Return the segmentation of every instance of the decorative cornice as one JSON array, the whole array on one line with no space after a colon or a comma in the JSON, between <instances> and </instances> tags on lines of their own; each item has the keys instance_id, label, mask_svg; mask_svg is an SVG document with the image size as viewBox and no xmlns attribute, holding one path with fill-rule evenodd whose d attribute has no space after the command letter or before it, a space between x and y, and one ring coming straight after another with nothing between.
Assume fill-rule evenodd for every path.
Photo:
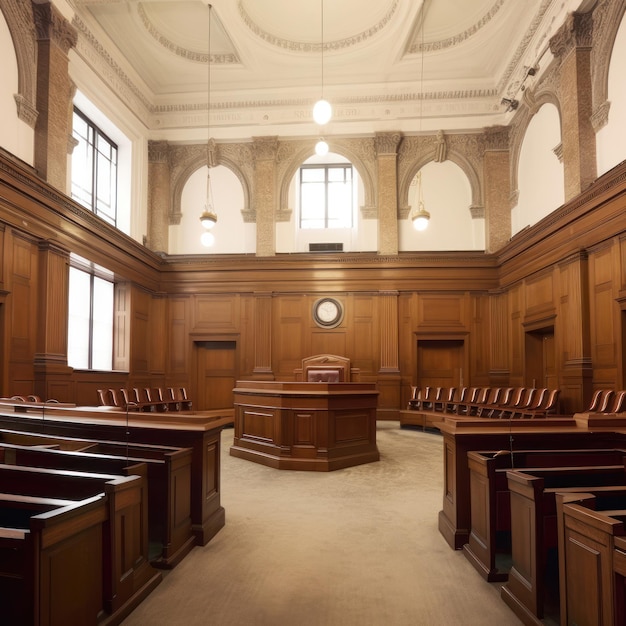
<instances>
[{"instance_id":1,"label":"decorative cornice","mask_svg":"<svg viewBox=\"0 0 626 626\"><path fill-rule=\"evenodd\" d=\"M553 150L553 152L561 164L563 163L563 145L561 141Z\"/></svg>"},{"instance_id":2,"label":"decorative cornice","mask_svg":"<svg viewBox=\"0 0 626 626\"><path fill-rule=\"evenodd\" d=\"M553 3L553 0L543 0L530 26L526 31L522 40L518 46L498 84L497 93L502 92L516 70L523 66L522 59L533 39L536 35L537 31L541 24L546 13ZM507 91L507 95L514 95L519 88L523 79L512 82Z\"/></svg>"},{"instance_id":3,"label":"decorative cornice","mask_svg":"<svg viewBox=\"0 0 626 626\"><path fill-rule=\"evenodd\" d=\"M201 52L190 50L179 45L170 40L162 33L158 29L151 21L142 4L138 2L137 9L139 17L149 35L160 45L172 53L188 60L200 63L207 64L209 55L208 52ZM210 63L223 65L240 64L240 59L234 54L216 54L212 53L210 59Z\"/></svg>"},{"instance_id":4,"label":"decorative cornice","mask_svg":"<svg viewBox=\"0 0 626 626\"><path fill-rule=\"evenodd\" d=\"M243 22L255 35L272 45L295 52L303 52L308 53L321 51L322 47L322 42L301 42L280 38L260 28L252 19L245 9L243 0L239 0L238 5L238 9ZM331 51L345 49L364 42L380 32L389 22L397 9L399 5L399 0L395 0L389 10L381 20L366 30L349 37L332 41L323 42L323 51Z\"/></svg>"},{"instance_id":5,"label":"decorative cornice","mask_svg":"<svg viewBox=\"0 0 626 626\"><path fill-rule=\"evenodd\" d=\"M85 23L75 14L72 24L79 34L77 49L86 61L93 66L95 62L100 63L105 67L93 68L103 81L138 114L137 107L131 105L131 99L135 99L138 105L143 106L146 112L151 113L154 107L149 100L122 69L102 44L98 41ZM90 50L96 57L91 57Z\"/></svg>"},{"instance_id":6,"label":"decorative cornice","mask_svg":"<svg viewBox=\"0 0 626 626\"><path fill-rule=\"evenodd\" d=\"M457 46L475 35L492 20L507 0L497 0L494 4L479 20L463 31L452 36L441 40L430 42L417 42L411 45L407 51L410 54L417 54L423 52L429 52L438 51Z\"/></svg>"}]
</instances>

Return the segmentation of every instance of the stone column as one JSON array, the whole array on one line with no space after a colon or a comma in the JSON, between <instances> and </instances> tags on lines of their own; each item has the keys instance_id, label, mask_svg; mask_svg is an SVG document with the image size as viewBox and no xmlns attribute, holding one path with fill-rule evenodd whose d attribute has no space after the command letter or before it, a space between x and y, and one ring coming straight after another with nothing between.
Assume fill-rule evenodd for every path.
<instances>
[{"instance_id":1,"label":"stone column","mask_svg":"<svg viewBox=\"0 0 626 626\"><path fill-rule=\"evenodd\" d=\"M510 154L508 146L508 129L498 129L497 133L487 129L486 134L486 146L483 163L485 222L485 252L494 252L502 248L509 240L511 236L511 213L510 198L511 194L510 173Z\"/></svg>"},{"instance_id":2,"label":"stone column","mask_svg":"<svg viewBox=\"0 0 626 626\"><path fill-rule=\"evenodd\" d=\"M592 124L593 105L592 101L591 52L593 28L592 13L572 13L550 42L551 53L560 61L559 85L562 131L562 160L564 164L565 201L572 199L586 189L597 177L595 135Z\"/></svg>"},{"instance_id":3,"label":"stone column","mask_svg":"<svg viewBox=\"0 0 626 626\"><path fill-rule=\"evenodd\" d=\"M264 380L273 380L274 376L272 372L271 355L272 333L272 301L273 296L270 292L264 293L255 293L254 323L255 335L254 364L253 373L255 379Z\"/></svg>"},{"instance_id":4,"label":"stone column","mask_svg":"<svg viewBox=\"0 0 626 626\"><path fill-rule=\"evenodd\" d=\"M67 113L71 103L73 88L68 71L68 51L77 44L77 32L51 3L32 3L37 35L37 91L36 102L38 113L35 132L34 165L40 176L60 191L67 193L67 158L72 129Z\"/></svg>"},{"instance_id":5,"label":"stone column","mask_svg":"<svg viewBox=\"0 0 626 626\"><path fill-rule=\"evenodd\" d=\"M72 395L69 388L70 382L69 377L72 370L67 365L67 330L69 279L69 252L48 241L39 242L38 265L38 303L36 351L34 357L35 393L43 399L53 397L59 400L69 399Z\"/></svg>"},{"instance_id":6,"label":"stone column","mask_svg":"<svg viewBox=\"0 0 626 626\"><path fill-rule=\"evenodd\" d=\"M253 152L255 160L254 169L254 185L255 195L253 204L256 208L256 216L257 235L256 256L274 256L276 251L275 238L275 213L278 202L276 187L276 162L278 146L278 141L276 137L254 137L253 142Z\"/></svg>"},{"instance_id":7,"label":"stone column","mask_svg":"<svg viewBox=\"0 0 626 626\"><path fill-rule=\"evenodd\" d=\"M399 246L398 229L398 202L397 179L397 156L398 148L402 139L402 134L398 132L388 133L376 133L375 142L377 158L378 174L378 250L380 255L397 255Z\"/></svg>"},{"instance_id":8,"label":"stone column","mask_svg":"<svg viewBox=\"0 0 626 626\"><path fill-rule=\"evenodd\" d=\"M147 228L147 247L154 251L168 252L169 217L171 210L171 200L170 179L171 175L169 157L169 143L165 141L148 141L148 205ZM178 215L179 224L181 215Z\"/></svg>"}]
</instances>

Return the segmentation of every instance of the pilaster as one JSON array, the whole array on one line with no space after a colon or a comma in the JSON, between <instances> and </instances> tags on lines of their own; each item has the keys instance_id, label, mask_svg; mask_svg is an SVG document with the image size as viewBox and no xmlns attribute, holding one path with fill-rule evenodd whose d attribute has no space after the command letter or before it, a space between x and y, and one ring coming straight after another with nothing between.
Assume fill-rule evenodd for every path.
<instances>
[{"instance_id":1,"label":"pilaster","mask_svg":"<svg viewBox=\"0 0 626 626\"><path fill-rule=\"evenodd\" d=\"M165 141L148 141L148 194L147 247L154 251L169 252L168 234L171 196L170 188L171 172L169 157L169 143ZM198 218L202 212L199 208Z\"/></svg>"},{"instance_id":2,"label":"pilaster","mask_svg":"<svg viewBox=\"0 0 626 626\"><path fill-rule=\"evenodd\" d=\"M33 8L37 37L37 90L36 103L38 111L35 132L34 164L40 176L60 191L67 192L67 158L69 141L72 131L68 110L71 106L73 87L69 77L68 64L68 51L77 44L77 32L71 25L51 3L33 3Z\"/></svg>"},{"instance_id":3,"label":"pilaster","mask_svg":"<svg viewBox=\"0 0 626 626\"><path fill-rule=\"evenodd\" d=\"M254 203L256 207L257 240L256 251L257 256L274 256L276 251L275 236L275 214L278 201L276 187L276 176L278 141L276 137L255 137L253 141L253 150L255 162L254 173L254 188L255 192Z\"/></svg>"},{"instance_id":4,"label":"pilaster","mask_svg":"<svg viewBox=\"0 0 626 626\"><path fill-rule=\"evenodd\" d=\"M398 235L398 191L397 164L398 148L402 139L402 134L398 132L376 133L375 141L378 170L378 252L382 255L397 255L399 246Z\"/></svg>"},{"instance_id":5,"label":"pilaster","mask_svg":"<svg viewBox=\"0 0 626 626\"><path fill-rule=\"evenodd\" d=\"M550 50L561 62L561 70L559 76L565 192L565 201L572 199L586 189L597 177L595 138L593 123L592 81L591 70L591 51L593 35L593 18L591 13L572 13L550 42Z\"/></svg>"}]
</instances>

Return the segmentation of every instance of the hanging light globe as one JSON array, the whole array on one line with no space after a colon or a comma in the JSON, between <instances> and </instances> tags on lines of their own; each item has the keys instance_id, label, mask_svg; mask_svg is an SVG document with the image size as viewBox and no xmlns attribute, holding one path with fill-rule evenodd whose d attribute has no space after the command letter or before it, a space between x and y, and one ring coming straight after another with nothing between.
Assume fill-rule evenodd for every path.
<instances>
[{"instance_id":1,"label":"hanging light globe","mask_svg":"<svg viewBox=\"0 0 626 626\"><path fill-rule=\"evenodd\" d=\"M217 216L215 212L211 209L206 208L201 215L200 220L203 227L208 230L212 229L217 223Z\"/></svg>"},{"instance_id":2,"label":"hanging light globe","mask_svg":"<svg viewBox=\"0 0 626 626\"><path fill-rule=\"evenodd\" d=\"M319 125L324 125L329 122L332 116L332 108L329 102L322 98L314 104L313 113L313 118L315 122Z\"/></svg>"},{"instance_id":3,"label":"hanging light globe","mask_svg":"<svg viewBox=\"0 0 626 626\"><path fill-rule=\"evenodd\" d=\"M211 247L215 242L215 238L214 234L209 231L204 231L201 235L200 239L201 243L204 247Z\"/></svg>"},{"instance_id":4,"label":"hanging light globe","mask_svg":"<svg viewBox=\"0 0 626 626\"><path fill-rule=\"evenodd\" d=\"M329 150L329 147L327 142L322 138L320 138L316 144L315 147L315 151L316 155L320 156L324 156L328 154Z\"/></svg>"},{"instance_id":5,"label":"hanging light globe","mask_svg":"<svg viewBox=\"0 0 626 626\"><path fill-rule=\"evenodd\" d=\"M426 211L422 203L420 203L420 209L412 218L413 227L418 231L424 231L428 226L430 218L430 213Z\"/></svg>"}]
</instances>

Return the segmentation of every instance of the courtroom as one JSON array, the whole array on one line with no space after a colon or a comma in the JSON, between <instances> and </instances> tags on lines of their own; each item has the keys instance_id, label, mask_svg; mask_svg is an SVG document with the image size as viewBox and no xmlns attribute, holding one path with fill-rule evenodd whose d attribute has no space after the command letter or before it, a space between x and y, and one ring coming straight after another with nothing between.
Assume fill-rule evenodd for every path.
<instances>
[{"instance_id":1,"label":"courtroom","mask_svg":"<svg viewBox=\"0 0 626 626\"><path fill-rule=\"evenodd\" d=\"M626 618L626 0L0 0L0 623L12 626L449 626L625 626Z\"/></svg>"}]
</instances>

